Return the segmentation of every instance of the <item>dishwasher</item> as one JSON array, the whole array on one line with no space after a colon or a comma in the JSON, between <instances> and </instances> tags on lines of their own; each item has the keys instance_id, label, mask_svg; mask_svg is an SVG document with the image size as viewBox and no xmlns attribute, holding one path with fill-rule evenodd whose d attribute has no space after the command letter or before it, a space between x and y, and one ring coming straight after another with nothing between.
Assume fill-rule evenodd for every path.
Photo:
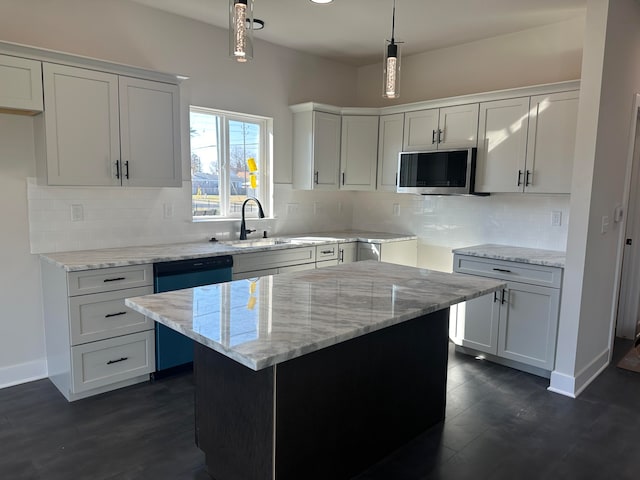
<instances>
[{"instance_id":1,"label":"dishwasher","mask_svg":"<svg viewBox=\"0 0 640 480\"><path fill-rule=\"evenodd\" d=\"M154 293L158 293L231 281L232 275L233 259L231 255L154 263ZM155 326L156 366L156 372L170 373L170 369L188 364L193 362L193 340L157 322Z\"/></svg>"}]
</instances>

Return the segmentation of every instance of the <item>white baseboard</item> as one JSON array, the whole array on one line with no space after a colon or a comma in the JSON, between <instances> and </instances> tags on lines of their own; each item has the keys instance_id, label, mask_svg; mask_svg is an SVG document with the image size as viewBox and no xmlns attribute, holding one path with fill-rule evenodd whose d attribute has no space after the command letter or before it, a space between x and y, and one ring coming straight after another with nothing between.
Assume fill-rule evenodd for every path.
<instances>
[{"instance_id":1,"label":"white baseboard","mask_svg":"<svg viewBox=\"0 0 640 480\"><path fill-rule=\"evenodd\" d=\"M593 380L608 366L609 356L609 347L597 356L575 376L565 374L555 371L551 372L549 391L570 397L575 398L580 395Z\"/></svg>"},{"instance_id":2,"label":"white baseboard","mask_svg":"<svg viewBox=\"0 0 640 480\"><path fill-rule=\"evenodd\" d=\"M48 377L46 358L43 358L29 362L0 368L0 389Z\"/></svg>"}]
</instances>

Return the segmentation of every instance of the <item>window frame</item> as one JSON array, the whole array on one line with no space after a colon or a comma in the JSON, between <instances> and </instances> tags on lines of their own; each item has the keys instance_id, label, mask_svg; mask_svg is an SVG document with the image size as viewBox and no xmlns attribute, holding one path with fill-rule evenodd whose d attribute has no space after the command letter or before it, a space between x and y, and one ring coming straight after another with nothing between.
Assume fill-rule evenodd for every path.
<instances>
[{"instance_id":1,"label":"window frame","mask_svg":"<svg viewBox=\"0 0 640 480\"><path fill-rule=\"evenodd\" d=\"M229 122L234 121L251 123L259 125L260 134L259 138L258 157L259 165L257 173L258 187L258 192L256 196L260 202L267 218L272 218L273 200L272 196L273 188L272 180L273 158L273 118L194 105L189 105L189 132L191 128L191 113L209 114L218 118L217 137L220 169L218 181L218 188L220 200L220 209L224 215L207 215L197 216L193 215L193 189L190 190L191 209L193 222L210 222L236 220L241 218L241 212L231 212L231 174ZM190 135L189 140L189 156L191 160L192 151ZM193 184L193 173L190 168L190 180Z\"/></svg>"}]
</instances>

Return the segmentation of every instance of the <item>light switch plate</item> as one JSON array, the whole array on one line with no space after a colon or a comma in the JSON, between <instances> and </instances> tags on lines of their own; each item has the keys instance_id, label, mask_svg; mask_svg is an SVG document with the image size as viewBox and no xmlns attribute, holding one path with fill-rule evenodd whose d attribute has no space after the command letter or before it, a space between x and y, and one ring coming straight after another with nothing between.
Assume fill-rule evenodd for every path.
<instances>
[{"instance_id":1,"label":"light switch plate","mask_svg":"<svg viewBox=\"0 0 640 480\"><path fill-rule=\"evenodd\" d=\"M552 211L551 214L551 226L555 226L557 227L561 226L562 220L562 212L560 211Z\"/></svg>"}]
</instances>

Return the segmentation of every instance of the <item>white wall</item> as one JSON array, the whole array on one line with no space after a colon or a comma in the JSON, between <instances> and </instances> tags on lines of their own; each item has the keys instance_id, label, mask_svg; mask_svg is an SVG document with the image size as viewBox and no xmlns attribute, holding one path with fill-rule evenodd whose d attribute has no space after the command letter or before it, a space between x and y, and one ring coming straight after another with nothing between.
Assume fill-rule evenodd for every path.
<instances>
[{"instance_id":1,"label":"white wall","mask_svg":"<svg viewBox=\"0 0 640 480\"><path fill-rule=\"evenodd\" d=\"M611 335L617 302L617 284L619 276L619 253L624 227L611 221L610 230L602 232L602 217L613 218L614 207L623 203L628 148L631 136L632 109L635 93L640 92L640 32L637 27L640 23L640 4L635 0L589 0L588 4L581 91L571 202L572 219L568 235L568 251L560 320L556 366L551 378L551 389L570 395L578 394L608 362L610 354Z\"/></svg>"},{"instance_id":2,"label":"white wall","mask_svg":"<svg viewBox=\"0 0 640 480\"><path fill-rule=\"evenodd\" d=\"M2 233L0 237L0 335L0 387L46 375L46 366L44 362L44 345L39 266L37 257L29 254L29 229L27 211L27 189L25 178L36 173L33 140L33 122L30 117L0 114L0 220L2 224Z\"/></svg>"},{"instance_id":3,"label":"white wall","mask_svg":"<svg viewBox=\"0 0 640 480\"><path fill-rule=\"evenodd\" d=\"M335 104L349 104L355 96L356 68L256 41L254 61L242 66L227 58L227 32L196 21L172 15L122 0L3 0L0 4L0 40L28 45L190 76L182 86L185 98L198 105L272 117L274 121L274 181L285 185L276 185L275 215L279 218L267 224L268 229L297 230L312 227L317 230L349 227L351 220L351 210L347 194L329 198L325 195L290 191L287 184L291 181L291 115L287 105L311 100ZM33 120L29 117L0 115L0 210L2 214L0 289L3 310L0 319L0 387L46 374L38 258L29 254L30 242L33 252L54 251L205 239L216 234L222 237L238 234L238 222L194 224L190 221L190 182L185 180L182 189L142 189L41 187L30 181L27 200L27 178L35 175ZM85 222L71 222L70 206L74 203L84 204ZM298 212L287 220L284 202L299 204ZM163 217L163 203L173 203L174 217L165 221ZM322 205L315 217L304 216L315 201ZM337 214L339 201L348 205ZM189 171L188 153L186 155L185 172Z\"/></svg>"},{"instance_id":4,"label":"white wall","mask_svg":"<svg viewBox=\"0 0 640 480\"><path fill-rule=\"evenodd\" d=\"M383 99L381 95L382 81L382 68L380 63L360 68L358 74L358 105L381 106L510 88L569 80L579 79L584 29L584 17L571 20L456 46L403 57L402 61L400 98L395 100Z\"/></svg>"}]
</instances>

